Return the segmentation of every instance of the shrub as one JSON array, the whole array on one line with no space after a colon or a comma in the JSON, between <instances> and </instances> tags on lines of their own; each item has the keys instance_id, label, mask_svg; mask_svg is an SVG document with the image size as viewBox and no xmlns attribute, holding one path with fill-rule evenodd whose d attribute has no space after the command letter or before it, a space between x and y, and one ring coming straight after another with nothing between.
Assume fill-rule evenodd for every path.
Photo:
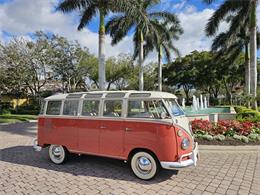
<instances>
[{"instance_id":1,"label":"shrub","mask_svg":"<svg viewBox=\"0 0 260 195\"><path fill-rule=\"evenodd\" d=\"M244 136L241 136L241 141L245 142L243 143L248 143L249 141L248 137Z\"/></svg>"},{"instance_id":2,"label":"shrub","mask_svg":"<svg viewBox=\"0 0 260 195\"><path fill-rule=\"evenodd\" d=\"M206 140L211 141L213 140L213 136L206 134L207 135L202 135L202 138Z\"/></svg>"},{"instance_id":3,"label":"shrub","mask_svg":"<svg viewBox=\"0 0 260 195\"><path fill-rule=\"evenodd\" d=\"M225 136L223 135L219 135L221 134L214 136L213 137L214 140L223 141L225 140Z\"/></svg>"},{"instance_id":4,"label":"shrub","mask_svg":"<svg viewBox=\"0 0 260 195\"><path fill-rule=\"evenodd\" d=\"M258 141L260 137L259 135L255 133L250 133L252 134L249 134L248 138L253 141Z\"/></svg>"},{"instance_id":5,"label":"shrub","mask_svg":"<svg viewBox=\"0 0 260 195\"><path fill-rule=\"evenodd\" d=\"M229 130L223 134L228 137L233 137L235 135L235 131L233 130Z\"/></svg>"},{"instance_id":6,"label":"shrub","mask_svg":"<svg viewBox=\"0 0 260 195\"><path fill-rule=\"evenodd\" d=\"M243 137L236 134L233 136L233 139L237 140L241 140L242 138Z\"/></svg>"},{"instance_id":7,"label":"shrub","mask_svg":"<svg viewBox=\"0 0 260 195\"><path fill-rule=\"evenodd\" d=\"M11 114L12 107L11 103L7 102L0 102L0 114Z\"/></svg>"},{"instance_id":8,"label":"shrub","mask_svg":"<svg viewBox=\"0 0 260 195\"><path fill-rule=\"evenodd\" d=\"M237 113L236 119L242 122L246 121L255 122L260 122L260 113L252 109L251 109L244 107L238 106L236 107L235 108L235 109Z\"/></svg>"}]
</instances>

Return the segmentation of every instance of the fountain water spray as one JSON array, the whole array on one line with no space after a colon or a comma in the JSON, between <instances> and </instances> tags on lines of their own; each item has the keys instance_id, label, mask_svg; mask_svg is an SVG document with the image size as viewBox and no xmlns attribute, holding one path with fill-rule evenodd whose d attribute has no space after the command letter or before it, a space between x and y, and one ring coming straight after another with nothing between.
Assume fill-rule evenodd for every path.
<instances>
[{"instance_id":1,"label":"fountain water spray","mask_svg":"<svg viewBox=\"0 0 260 195\"><path fill-rule=\"evenodd\" d=\"M185 109L185 102L186 102L184 97L182 100L182 108Z\"/></svg>"},{"instance_id":2,"label":"fountain water spray","mask_svg":"<svg viewBox=\"0 0 260 195\"><path fill-rule=\"evenodd\" d=\"M208 108L207 99L205 95L204 100L204 108Z\"/></svg>"},{"instance_id":3,"label":"fountain water spray","mask_svg":"<svg viewBox=\"0 0 260 195\"><path fill-rule=\"evenodd\" d=\"M192 111L197 111L198 109L198 104L197 99L195 95L193 95L192 106Z\"/></svg>"},{"instance_id":4,"label":"fountain water spray","mask_svg":"<svg viewBox=\"0 0 260 195\"><path fill-rule=\"evenodd\" d=\"M201 110L204 109L203 97L204 96L200 95L200 106Z\"/></svg>"}]
</instances>

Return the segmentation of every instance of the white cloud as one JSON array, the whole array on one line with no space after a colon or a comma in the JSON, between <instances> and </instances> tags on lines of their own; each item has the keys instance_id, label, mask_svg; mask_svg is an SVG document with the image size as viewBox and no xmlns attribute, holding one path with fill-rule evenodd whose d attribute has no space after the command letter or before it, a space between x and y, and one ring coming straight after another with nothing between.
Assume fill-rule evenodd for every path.
<instances>
[{"instance_id":1,"label":"white cloud","mask_svg":"<svg viewBox=\"0 0 260 195\"><path fill-rule=\"evenodd\" d=\"M0 30L8 32L13 35L20 36L28 38L28 33L32 33L38 30L42 30L59 34L68 38L71 40L77 40L84 46L88 47L92 53L97 55L98 51L98 34L89 30L90 29L86 28L81 31L77 31L77 22L79 22L78 18L75 15L79 13L65 14L61 13L54 10L57 4L58 0L14 0L9 3L4 4L0 4ZM120 53L128 53L132 52L132 42L131 37L126 37L124 40L114 47L110 46L111 38L108 36L106 36L106 56L112 56L117 55Z\"/></svg>"},{"instance_id":2,"label":"white cloud","mask_svg":"<svg viewBox=\"0 0 260 195\"><path fill-rule=\"evenodd\" d=\"M29 38L28 33L32 33L38 30L42 30L59 34L68 38L71 40L77 40L84 46L88 47L93 54L97 55L98 51L98 34L89 30L86 26L81 32L77 31L77 24L79 20L77 16L77 12L70 14L64 14L60 12L55 12L55 7L59 0L12 0L10 3L0 4L0 29L13 35L22 36ZM189 5L187 0L181 0L179 4L173 3L168 0L163 0L163 9L171 10L176 9L182 10L178 15L184 30L184 33L176 43L176 45L180 50L182 55L185 55L194 50L206 50L210 49L211 43L211 39L205 36L204 28L208 20L215 10L211 9L205 9L201 11L197 11L196 7ZM110 46L111 38L106 35L106 57L114 56L120 53L132 53L133 50L132 37L128 36L115 47ZM150 54L147 61L153 60L157 58L156 53ZM6 36L0 31L0 40L6 40ZM227 24L222 24L219 31L222 31L227 28ZM260 6L258 6L257 13L257 18L260 18ZM260 20L258 20L258 26L260 26Z\"/></svg>"},{"instance_id":3,"label":"white cloud","mask_svg":"<svg viewBox=\"0 0 260 195\"><path fill-rule=\"evenodd\" d=\"M178 16L181 22L181 26L182 26L184 30L184 34L181 36L180 40L176 41L176 47L180 49L181 55L185 55L189 53L194 50L198 50L200 51L205 50L209 50L211 46L211 39L205 36L205 34L204 30L207 22L209 18L210 18L214 11L213 9L205 9L202 11L198 12L195 10L190 9L190 10L179 13ZM219 31L223 31L227 28L227 24L223 23L220 27Z\"/></svg>"}]
</instances>

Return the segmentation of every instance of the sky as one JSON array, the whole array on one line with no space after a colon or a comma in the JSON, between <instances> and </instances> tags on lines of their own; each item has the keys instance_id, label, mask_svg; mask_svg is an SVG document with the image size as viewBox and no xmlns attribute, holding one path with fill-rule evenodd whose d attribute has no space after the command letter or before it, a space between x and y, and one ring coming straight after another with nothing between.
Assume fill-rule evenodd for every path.
<instances>
[{"instance_id":1,"label":"sky","mask_svg":"<svg viewBox=\"0 0 260 195\"><path fill-rule=\"evenodd\" d=\"M30 40L33 40L33 32L40 30L50 33L54 33L66 37L70 40L77 40L82 46L86 46L93 54L97 55L98 51L98 17L93 18L89 25L85 27L81 32L76 29L79 22L80 13L76 11L69 14L64 14L61 12L55 10L60 0L0 0L0 42L7 42L15 36ZM186 55L195 50L202 51L209 50L211 46L212 38L206 37L204 31L206 23L213 13L219 6L223 0L217 0L212 5L208 5L202 2L202 0L161 0L161 3L152 9L157 10L166 10L177 14L184 30L184 33L179 40L174 42L175 46L180 50L182 56ZM118 45L112 47L110 43L112 39L106 34L106 43L105 48L107 57L115 56L121 53L132 53L133 50L132 36L130 32ZM219 28L219 32L224 31L228 28L228 24L222 23ZM148 61L156 60L156 53L151 53L148 57ZM260 5L257 9L258 26L260 26ZM258 57L260 57L260 51L258 51Z\"/></svg>"}]
</instances>

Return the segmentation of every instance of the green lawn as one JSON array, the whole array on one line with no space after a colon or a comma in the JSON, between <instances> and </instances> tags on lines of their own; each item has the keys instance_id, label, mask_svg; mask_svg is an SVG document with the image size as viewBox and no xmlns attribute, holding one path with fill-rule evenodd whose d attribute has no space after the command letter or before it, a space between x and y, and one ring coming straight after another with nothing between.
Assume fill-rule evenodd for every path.
<instances>
[{"instance_id":1,"label":"green lawn","mask_svg":"<svg viewBox=\"0 0 260 195\"><path fill-rule=\"evenodd\" d=\"M0 123L10 123L19 122L32 120L36 120L38 116L36 115L16 115L11 114L7 115L0 115Z\"/></svg>"}]
</instances>

